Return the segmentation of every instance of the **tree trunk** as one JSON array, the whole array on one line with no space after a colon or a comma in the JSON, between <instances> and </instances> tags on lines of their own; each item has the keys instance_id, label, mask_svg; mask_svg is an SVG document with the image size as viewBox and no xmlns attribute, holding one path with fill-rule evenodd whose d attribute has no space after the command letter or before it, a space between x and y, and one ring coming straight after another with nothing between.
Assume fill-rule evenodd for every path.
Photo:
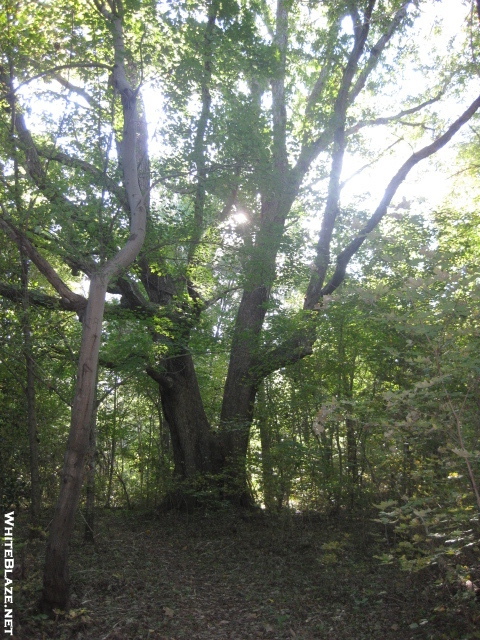
<instances>
[{"instance_id":1,"label":"tree trunk","mask_svg":"<svg viewBox=\"0 0 480 640\"><path fill-rule=\"evenodd\" d=\"M266 311L266 303L269 295L266 287L260 286L253 290L244 292L237 317L227 377L225 384L221 414L221 437L225 490L229 500L241 507L250 507L252 502L248 486L246 463L251 424L253 420L255 400L258 388L258 383L252 371L258 338Z\"/></svg>"},{"instance_id":2,"label":"tree trunk","mask_svg":"<svg viewBox=\"0 0 480 640\"><path fill-rule=\"evenodd\" d=\"M38 524L40 514L41 502L41 490L39 468L38 436L37 427L35 381L32 334L29 313L28 288L28 262L21 250L21 278L23 295L22 300L22 326L24 345L24 354L26 366L26 385L27 413L29 444L29 454L31 489L30 493L31 499L31 521L34 526Z\"/></svg>"},{"instance_id":3,"label":"tree trunk","mask_svg":"<svg viewBox=\"0 0 480 640\"><path fill-rule=\"evenodd\" d=\"M41 604L42 610L50 614L55 607L64 610L68 606L69 586L68 548L74 524L74 520L82 485L85 458L88 450L91 422L95 396L96 375L101 337L101 331L107 285L106 279L94 276L91 281L88 302L83 323L82 339L70 430L62 475L60 492L51 526L47 545L42 599Z\"/></svg>"},{"instance_id":4,"label":"tree trunk","mask_svg":"<svg viewBox=\"0 0 480 640\"><path fill-rule=\"evenodd\" d=\"M182 479L194 478L198 473L214 473L218 468L218 446L216 440L211 431L209 422L205 413L192 358L185 350L177 355L166 359L165 364L166 371L156 378L159 383L163 413L168 425L171 437L176 476Z\"/></svg>"},{"instance_id":5,"label":"tree trunk","mask_svg":"<svg viewBox=\"0 0 480 640\"><path fill-rule=\"evenodd\" d=\"M94 406L97 371L106 293L109 282L132 263L138 255L144 242L146 230L146 208L139 182L136 142L138 128L136 103L138 90L132 88L126 75L125 66L125 47L121 15L109 12L103 4L98 8L112 28L115 61L112 78L115 89L121 97L123 116L123 136L120 148L120 158L123 171L123 181L128 202L130 215L130 235L122 248L91 277L88 301L83 319L82 340L80 351L70 431L64 463L60 492L51 526L47 547L42 596L40 603L42 611L52 614L54 608L67 609L69 601L68 547L72 532L82 484L83 469L88 448L91 423Z\"/></svg>"},{"instance_id":6,"label":"tree trunk","mask_svg":"<svg viewBox=\"0 0 480 640\"><path fill-rule=\"evenodd\" d=\"M224 394L221 415L221 421L223 429L223 444L227 457L233 459L236 455L243 457L247 450L249 433L249 428L253 418L254 405L258 384L252 371L259 335L266 312L266 304L268 300L268 290L266 286L258 286L252 291L245 291L241 301L237 316L228 372L224 390Z\"/></svg>"},{"instance_id":7,"label":"tree trunk","mask_svg":"<svg viewBox=\"0 0 480 640\"><path fill-rule=\"evenodd\" d=\"M231 498L242 506L251 506L245 463L248 449L250 429L253 420L255 400L261 378L257 373L259 339L266 313L270 294L270 288L275 279L276 259L283 234L285 220L295 195L282 190L281 194L270 199L265 198L262 207L263 224L258 234L246 271L247 285L243 293L237 314L224 393L220 420L223 463L227 480L227 491L232 493Z\"/></svg>"},{"instance_id":8,"label":"tree trunk","mask_svg":"<svg viewBox=\"0 0 480 640\"><path fill-rule=\"evenodd\" d=\"M114 404L113 409L113 419L111 439L110 458L109 462L107 491L105 504L105 508L110 508L111 502L113 479L115 464L116 447L117 429L117 380L115 376L114 385L114 395L113 400Z\"/></svg>"},{"instance_id":9,"label":"tree trunk","mask_svg":"<svg viewBox=\"0 0 480 640\"><path fill-rule=\"evenodd\" d=\"M356 421L350 417L346 417L345 423L346 425L347 462L347 467L349 486L349 492L350 506L353 507L356 499L358 484L358 450L356 430L355 429Z\"/></svg>"},{"instance_id":10,"label":"tree trunk","mask_svg":"<svg viewBox=\"0 0 480 640\"><path fill-rule=\"evenodd\" d=\"M260 433L261 449L262 480L263 486L263 500L265 507L268 511L273 512L277 510L276 491L272 456L271 452L272 436L271 430L268 419L268 412L266 404L266 400L265 385L262 385L259 390L259 398L261 399L262 409L257 419Z\"/></svg>"},{"instance_id":11,"label":"tree trunk","mask_svg":"<svg viewBox=\"0 0 480 640\"><path fill-rule=\"evenodd\" d=\"M95 488L96 466L96 440L97 430L96 423L97 419L98 401L96 401L91 423L89 440L88 461L87 465L86 486L85 524L84 536L84 540L90 543L94 543L95 509Z\"/></svg>"}]
</instances>

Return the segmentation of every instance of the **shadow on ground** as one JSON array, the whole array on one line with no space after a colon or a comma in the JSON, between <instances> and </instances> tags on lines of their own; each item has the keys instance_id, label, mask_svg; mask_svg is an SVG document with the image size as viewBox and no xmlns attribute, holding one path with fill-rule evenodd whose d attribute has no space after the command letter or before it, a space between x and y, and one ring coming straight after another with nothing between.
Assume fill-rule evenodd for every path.
<instances>
[{"instance_id":1,"label":"shadow on ground","mask_svg":"<svg viewBox=\"0 0 480 640\"><path fill-rule=\"evenodd\" d=\"M242 517L216 514L205 517L170 514L154 519L144 514L101 512L98 517L98 532L94 546L82 543L80 519L71 554L72 610L66 615L60 613L54 622L41 617L34 611L40 588L44 540L17 544L14 637L18 640L248 640L252 639L343 640L430 640L479 638L480 608L476 602L459 599L434 582L438 579L432 570L410 575L391 565L382 565L376 556L385 552L386 542L370 520L291 515L273 518L260 514ZM21 537L21 524L15 534Z\"/></svg>"}]
</instances>

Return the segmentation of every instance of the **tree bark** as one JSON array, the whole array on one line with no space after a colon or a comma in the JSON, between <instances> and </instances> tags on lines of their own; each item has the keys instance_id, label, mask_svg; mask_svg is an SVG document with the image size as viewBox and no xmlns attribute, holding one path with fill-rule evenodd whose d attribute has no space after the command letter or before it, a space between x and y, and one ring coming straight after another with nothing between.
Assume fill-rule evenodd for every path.
<instances>
[{"instance_id":1,"label":"tree bark","mask_svg":"<svg viewBox=\"0 0 480 640\"><path fill-rule=\"evenodd\" d=\"M347 468L349 483L350 503L353 508L355 502L358 486L358 448L356 430L355 428L356 424L355 420L347 416L345 420L346 430L347 458Z\"/></svg>"},{"instance_id":2,"label":"tree bark","mask_svg":"<svg viewBox=\"0 0 480 640\"><path fill-rule=\"evenodd\" d=\"M85 459L88 449L91 421L95 396L96 375L101 337L101 331L107 284L106 278L94 276L91 281L87 306L84 319L76 385L70 431L62 474L60 492L50 530L47 546L41 605L43 611L51 613L55 607L64 610L68 606L69 586L68 549L81 490Z\"/></svg>"},{"instance_id":3,"label":"tree bark","mask_svg":"<svg viewBox=\"0 0 480 640\"><path fill-rule=\"evenodd\" d=\"M68 549L81 490L85 458L88 450L90 430L94 406L97 371L106 293L109 282L132 263L139 253L144 242L146 230L146 206L139 182L136 147L137 129L137 112L136 103L138 91L132 88L126 76L122 16L106 10L105 6L98 3L97 8L111 25L114 45L115 63L113 70L113 84L121 97L123 114L123 139L120 147L123 181L130 212L130 235L123 247L91 277L88 301L83 319L82 336L70 430L62 475L60 492L51 526L47 544L42 597L39 605L42 611L52 614L54 608L67 609L69 602L69 586Z\"/></svg>"},{"instance_id":4,"label":"tree bark","mask_svg":"<svg viewBox=\"0 0 480 640\"><path fill-rule=\"evenodd\" d=\"M176 477L181 480L193 480L200 474L215 474L219 469L219 450L216 436L212 433L208 419L205 413L192 357L186 350L181 350L177 353L166 358L164 364L164 370L160 372L152 369L147 370L149 374L159 385L163 413L169 429L174 459Z\"/></svg>"},{"instance_id":5,"label":"tree bark","mask_svg":"<svg viewBox=\"0 0 480 640\"><path fill-rule=\"evenodd\" d=\"M221 413L222 442L225 466L231 470L232 486L244 500L248 493L245 463L256 395L262 374L258 356L259 339L266 313L271 287L275 280L277 254L283 237L286 219L297 196L302 179L315 156L293 170L289 167L287 148L287 118L285 86L289 25L288 2L277 0L276 27L273 43L278 52L279 67L272 81L272 124L273 142L269 184L262 198L261 223L246 274L246 284L237 315ZM307 293L308 305L304 308L311 309L310 303L321 288L328 267L331 238L337 214L340 189L340 177L345 145L345 124L351 86L369 31L371 14L375 1L370 0L363 22L358 16L355 26L355 42L342 78L329 128L333 130L334 149L329 193L314 274ZM256 361L260 366L255 372Z\"/></svg>"},{"instance_id":6,"label":"tree bark","mask_svg":"<svg viewBox=\"0 0 480 640\"><path fill-rule=\"evenodd\" d=\"M96 467L96 452L97 418L98 402L96 399L90 429L86 482L85 518L84 540L90 543L94 543L95 533L95 489Z\"/></svg>"},{"instance_id":7,"label":"tree bark","mask_svg":"<svg viewBox=\"0 0 480 640\"><path fill-rule=\"evenodd\" d=\"M108 474L108 478L107 491L105 503L105 508L110 508L111 498L112 494L113 478L115 466L115 462L117 438L117 380L115 376L114 385L112 428L111 438L110 455Z\"/></svg>"},{"instance_id":8,"label":"tree bark","mask_svg":"<svg viewBox=\"0 0 480 640\"><path fill-rule=\"evenodd\" d=\"M221 414L221 443L227 493L232 501L242 506L249 506L251 502L249 494L245 462L248 448L250 429L253 420L255 400L258 389L259 380L255 373L253 366L257 356L260 333L266 313L269 296L269 285L272 281L275 265L276 248L272 247L270 259L259 263L273 273L265 277L260 267L256 264L253 286L244 291L237 315L231 349L229 365L224 390Z\"/></svg>"},{"instance_id":9,"label":"tree bark","mask_svg":"<svg viewBox=\"0 0 480 640\"><path fill-rule=\"evenodd\" d=\"M24 353L26 368L26 385L25 390L27 401L27 418L28 424L30 476L31 486L30 494L31 498L30 508L32 525L37 526L39 520L41 504L41 491L39 467L38 429L37 424L35 378L35 362L33 356L33 344L30 317L30 306L28 296L28 262L21 251L21 275L23 296L22 301L22 326L24 345Z\"/></svg>"}]
</instances>

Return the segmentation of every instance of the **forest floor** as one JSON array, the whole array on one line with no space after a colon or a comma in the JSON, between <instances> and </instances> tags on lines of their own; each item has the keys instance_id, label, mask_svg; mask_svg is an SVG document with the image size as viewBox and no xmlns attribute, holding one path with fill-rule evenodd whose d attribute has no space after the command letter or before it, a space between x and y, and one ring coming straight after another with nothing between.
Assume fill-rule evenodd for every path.
<instances>
[{"instance_id":1,"label":"forest floor","mask_svg":"<svg viewBox=\"0 0 480 640\"><path fill-rule=\"evenodd\" d=\"M99 512L95 545L82 542L83 527L80 517L71 552L72 610L50 621L34 611L41 587L41 574L45 542L38 540L17 544L25 530L18 516L15 528L17 538L14 603L14 637L18 640L82 639L95 640L219 640L279 639L314 640L430 640L480 638L480 602L467 593L440 586L432 569L409 575L393 565L383 565L375 556L389 551L387 542L371 520L292 515L273 519L262 514L241 518L216 514L206 517L169 514L153 519L141 513Z\"/></svg>"}]
</instances>

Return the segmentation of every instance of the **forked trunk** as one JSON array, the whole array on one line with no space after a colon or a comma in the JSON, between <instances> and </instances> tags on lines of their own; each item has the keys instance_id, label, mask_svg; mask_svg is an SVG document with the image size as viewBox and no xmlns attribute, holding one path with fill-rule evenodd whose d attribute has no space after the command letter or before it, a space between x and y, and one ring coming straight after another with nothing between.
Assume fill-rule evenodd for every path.
<instances>
[{"instance_id":1,"label":"forked trunk","mask_svg":"<svg viewBox=\"0 0 480 640\"><path fill-rule=\"evenodd\" d=\"M261 286L250 292L245 292L238 311L229 367L225 385L221 416L221 421L223 429L222 438L224 450L227 457L233 458L237 456L243 458L247 450L249 435L249 430L253 417L255 399L258 388L258 383L252 370L255 357L258 338L265 314L265 306L268 299L267 287Z\"/></svg>"},{"instance_id":2,"label":"forked trunk","mask_svg":"<svg viewBox=\"0 0 480 640\"><path fill-rule=\"evenodd\" d=\"M242 506L249 507L252 503L248 482L246 463L251 425L253 421L255 401L260 382L258 354L260 335L267 310L271 286L274 281L276 260L283 232L284 223L294 196L289 192L288 196L275 198L271 201L265 198L262 208L264 223L258 234L246 274L248 285L244 291L237 314L228 370L224 391L220 422L223 460L227 482L226 491L230 494L230 499Z\"/></svg>"},{"instance_id":3,"label":"forked trunk","mask_svg":"<svg viewBox=\"0 0 480 640\"><path fill-rule=\"evenodd\" d=\"M64 463L60 492L51 526L47 545L42 597L39 606L45 613L52 614L54 608L67 609L69 602L69 586L68 549L81 490L85 460L89 445L90 428L94 408L96 380L106 294L109 282L130 265L138 255L144 242L146 230L146 209L144 199L139 183L136 147L137 129L137 90L132 88L127 78L125 68L125 48L121 15L107 11L105 5L97 6L112 28L115 56L115 64L113 68L113 84L121 97L124 121L123 126L123 136L120 149L124 185L129 207L130 219L130 235L121 249L91 276L88 301L83 319L82 340L79 357L70 431Z\"/></svg>"},{"instance_id":4,"label":"forked trunk","mask_svg":"<svg viewBox=\"0 0 480 640\"><path fill-rule=\"evenodd\" d=\"M222 449L226 496L233 503L246 508L251 507L253 500L250 494L246 464L251 424L253 420L255 400L258 389L258 383L253 370L259 333L264 319L268 293L266 287L260 286L250 293L245 291L238 311L229 367L225 385L221 415L221 427Z\"/></svg>"}]
</instances>

